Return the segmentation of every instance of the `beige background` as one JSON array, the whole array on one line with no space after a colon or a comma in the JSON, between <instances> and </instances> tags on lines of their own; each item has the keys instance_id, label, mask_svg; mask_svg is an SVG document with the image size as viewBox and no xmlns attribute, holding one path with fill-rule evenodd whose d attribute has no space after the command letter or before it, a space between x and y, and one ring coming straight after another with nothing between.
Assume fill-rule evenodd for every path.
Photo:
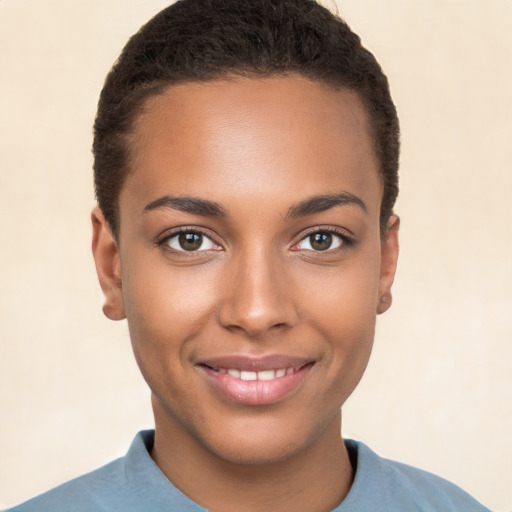
<instances>
[{"instance_id":1,"label":"beige background","mask_svg":"<svg viewBox=\"0 0 512 512\"><path fill-rule=\"evenodd\" d=\"M402 218L402 251L393 309L379 320L375 351L366 376L344 410L344 431L369 443L378 453L429 469L458 483L496 511L512 511L512 33L512 0L340 0L340 11L380 60L389 77L402 122L403 140L401 198L397 209ZM126 324L106 321L100 311L101 297L90 255L89 209L93 206L90 146L95 103L105 74L129 35L168 2L155 0L0 0L0 469L0 507L10 505L123 454L136 431L152 425L148 392L132 360Z\"/></svg>"}]
</instances>

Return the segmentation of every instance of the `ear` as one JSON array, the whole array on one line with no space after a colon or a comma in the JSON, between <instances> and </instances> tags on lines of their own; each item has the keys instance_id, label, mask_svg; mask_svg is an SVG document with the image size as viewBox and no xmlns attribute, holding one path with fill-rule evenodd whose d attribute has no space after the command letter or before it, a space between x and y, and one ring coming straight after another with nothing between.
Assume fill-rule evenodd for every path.
<instances>
[{"instance_id":1,"label":"ear","mask_svg":"<svg viewBox=\"0 0 512 512\"><path fill-rule=\"evenodd\" d=\"M379 293L377 309L377 313L381 314L388 310L391 305L392 300L391 289L394 280L399 252L399 247L398 234L400 222L399 216L392 215L389 219L383 241L381 243L381 257L380 272Z\"/></svg>"},{"instance_id":2,"label":"ear","mask_svg":"<svg viewBox=\"0 0 512 512\"><path fill-rule=\"evenodd\" d=\"M121 264L117 243L104 216L102 211L99 207L95 207L92 211L91 216L93 232L92 245L92 250L95 262L98 277L105 299L103 310L104 314L111 320L121 320L125 318L124 306L122 293Z\"/></svg>"}]
</instances>

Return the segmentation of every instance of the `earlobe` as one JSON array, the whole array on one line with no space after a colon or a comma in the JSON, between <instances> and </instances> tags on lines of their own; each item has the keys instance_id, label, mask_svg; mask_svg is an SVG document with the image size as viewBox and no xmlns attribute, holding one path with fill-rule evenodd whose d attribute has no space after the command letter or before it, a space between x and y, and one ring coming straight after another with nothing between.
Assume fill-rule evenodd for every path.
<instances>
[{"instance_id":1,"label":"earlobe","mask_svg":"<svg viewBox=\"0 0 512 512\"><path fill-rule=\"evenodd\" d=\"M385 236L381 244L381 266L380 271L379 294L377 308L377 313L382 314L390 308L392 301L392 297L391 290L395 275L399 251L399 245L398 236L400 221L399 217L395 215L391 215L389 219Z\"/></svg>"},{"instance_id":2,"label":"earlobe","mask_svg":"<svg viewBox=\"0 0 512 512\"><path fill-rule=\"evenodd\" d=\"M91 216L93 232L92 245L92 250L98 277L105 299L103 310L104 314L111 320L121 320L125 318L124 304L122 293L121 265L117 243L104 216L102 211L99 207L95 207L92 211Z\"/></svg>"}]
</instances>

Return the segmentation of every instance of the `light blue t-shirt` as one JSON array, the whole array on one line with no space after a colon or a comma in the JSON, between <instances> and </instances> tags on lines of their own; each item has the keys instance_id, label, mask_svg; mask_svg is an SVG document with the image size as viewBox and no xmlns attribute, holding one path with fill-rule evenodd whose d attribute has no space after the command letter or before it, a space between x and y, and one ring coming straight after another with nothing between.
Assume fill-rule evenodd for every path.
<instances>
[{"instance_id":1,"label":"light blue t-shirt","mask_svg":"<svg viewBox=\"0 0 512 512\"><path fill-rule=\"evenodd\" d=\"M169 512L205 512L204 508L192 501L178 490L164 475L149 456L153 443L154 431L148 430L137 434L126 456L116 460L97 470L75 479L11 509L7 512ZM352 462L356 467L355 479L347 497L331 512L491 512L460 488L449 482L428 472L382 458L362 443L350 440L346 441Z\"/></svg>"}]
</instances>

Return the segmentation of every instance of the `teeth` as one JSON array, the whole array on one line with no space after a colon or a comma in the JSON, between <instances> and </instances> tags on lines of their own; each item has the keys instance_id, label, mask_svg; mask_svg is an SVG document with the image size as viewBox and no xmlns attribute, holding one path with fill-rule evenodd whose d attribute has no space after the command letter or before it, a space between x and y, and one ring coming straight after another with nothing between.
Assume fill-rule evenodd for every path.
<instances>
[{"instance_id":1,"label":"teeth","mask_svg":"<svg viewBox=\"0 0 512 512\"><path fill-rule=\"evenodd\" d=\"M235 378L240 379L246 381L256 381L254 380L268 381L283 377L294 373L294 367L285 368L274 370L266 370L257 372L253 371L249 371L234 369L230 369L220 368L216 370L220 373L227 374Z\"/></svg>"},{"instance_id":2,"label":"teeth","mask_svg":"<svg viewBox=\"0 0 512 512\"><path fill-rule=\"evenodd\" d=\"M258 378L258 376L256 372L246 371L241 371L241 375L240 376L241 380L247 381L251 381L259 379Z\"/></svg>"},{"instance_id":3,"label":"teeth","mask_svg":"<svg viewBox=\"0 0 512 512\"><path fill-rule=\"evenodd\" d=\"M276 372L273 370L269 370L265 371L261 371L257 373L258 380L272 380L276 378Z\"/></svg>"}]
</instances>

